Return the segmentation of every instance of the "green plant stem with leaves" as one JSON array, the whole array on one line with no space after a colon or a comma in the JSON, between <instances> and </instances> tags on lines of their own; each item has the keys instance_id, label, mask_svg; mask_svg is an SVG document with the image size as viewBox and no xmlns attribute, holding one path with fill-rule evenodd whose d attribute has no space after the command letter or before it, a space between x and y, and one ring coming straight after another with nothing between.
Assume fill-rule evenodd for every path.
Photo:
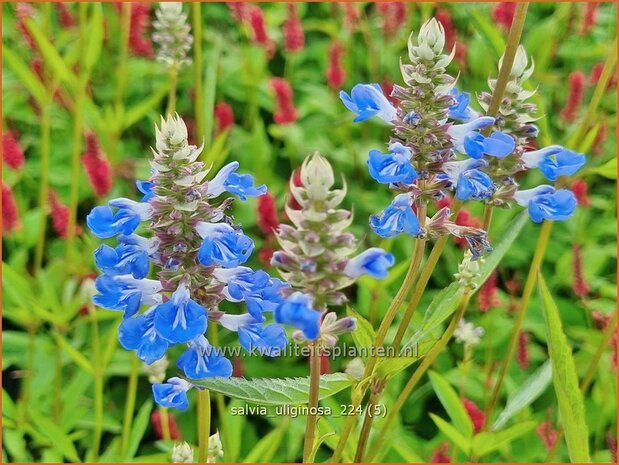
<instances>
[{"instance_id":1,"label":"green plant stem with leaves","mask_svg":"<svg viewBox=\"0 0 619 465\"><path fill-rule=\"evenodd\" d=\"M506 352L503 358L503 362L496 382L494 386L488 403L485 410L486 428L489 424L491 415L497 402L501 391L502 385L512 360L514 356L522 326L536 282L537 272L541 267L552 228L553 221L544 221L540 230L538 240L525 284L522 297L516 312L516 317L512 329Z\"/></svg>"},{"instance_id":2,"label":"green plant stem with leaves","mask_svg":"<svg viewBox=\"0 0 619 465\"><path fill-rule=\"evenodd\" d=\"M93 462L98 462L99 458L101 439L103 427L103 403L104 399L103 390L104 389L103 382L104 368L101 362L101 350L98 323L94 306L89 305L88 308L92 325L91 340L92 338L92 361L94 381L94 423L92 441L92 449L91 454Z\"/></svg>"},{"instance_id":3,"label":"green plant stem with leaves","mask_svg":"<svg viewBox=\"0 0 619 465\"><path fill-rule=\"evenodd\" d=\"M192 2L192 14L194 41L193 46L194 82L195 93L194 96L195 133L195 139L198 146L204 138L204 130L205 126L204 117L204 99L202 74L203 70L202 57L202 44L203 36L202 25L201 2Z\"/></svg>"},{"instance_id":4,"label":"green plant stem with leaves","mask_svg":"<svg viewBox=\"0 0 619 465\"><path fill-rule=\"evenodd\" d=\"M210 395L208 389L198 389L198 444L199 448L198 459L198 463L206 463L208 458L211 416Z\"/></svg>"},{"instance_id":5,"label":"green plant stem with leaves","mask_svg":"<svg viewBox=\"0 0 619 465\"><path fill-rule=\"evenodd\" d=\"M137 389L139 370L140 366L138 357L132 356L129 374L123 421L123 427L120 445L120 455L121 459L124 458L129 443L133 420L137 393Z\"/></svg>"},{"instance_id":6,"label":"green plant stem with leaves","mask_svg":"<svg viewBox=\"0 0 619 465\"><path fill-rule=\"evenodd\" d=\"M310 350L310 383L308 407L310 411L308 412L304 438L303 457L303 463L309 463L314 443L316 425L318 417L316 413L312 413L318 406L320 383L321 353L320 343L314 342L309 344Z\"/></svg>"},{"instance_id":7,"label":"green plant stem with leaves","mask_svg":"<svg viewBox=\"0 0 619 465\"><path fill-rule=\"evenodd\" d=\"M384 444L386 440L386 436L389 431L392 424L397 417L404 404L421 378L433 364L436 359L443 351L453 334L459 322L465 313L469 303L472 293L468 291L462 295L458 306L447 328L441 337L425 356L407 383L394 403L390 408L386 417L373 443L374 447L371 447L368 454L365 458L366 462L371 462L377 452L381 450L380 445Z\"/></svg>"},{"instance_id":8,"label":"green plant stem with leaves","mask_svg":"<svg viewBox=\"0 0 619 465\"><path fill-rule=\"evenodd\" d=\"M41 152L40 167L41 176L40 181L39 202L38 200L39 210L39 231L35 254L35 272L40 271L42 267L45 248L46 231L48 212L49 182L50 152L51 120L51 114L52 96L51 91L48 97L48 101L41 109L41 124L40 128L41 136L40 154Z\"/></svg>"}]
</instances>

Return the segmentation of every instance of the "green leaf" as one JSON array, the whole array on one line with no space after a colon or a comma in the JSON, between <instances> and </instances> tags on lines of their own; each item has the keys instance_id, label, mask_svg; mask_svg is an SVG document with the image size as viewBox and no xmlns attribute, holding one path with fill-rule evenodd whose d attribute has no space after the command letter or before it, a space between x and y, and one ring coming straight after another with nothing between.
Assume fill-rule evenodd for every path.
<instances>
[{"instance_id":1,"label":"green leaf","mask_svg":"<svg viewBox=\"0 0 619 465\"><path fill-rule=\"evenodd\" d=\"M534 420L525 422L519 423L499 432L483 432L478 434L473 438L472 445L473 454L478 457L481 457L500 448L500 447L511 442L517 438L533 430L537 424Z\"/></svg>"},{"instance_id":2,"label":"green leaf","mask_svg":"<svg viewBox=\"0 0 619 465\"><path fill-rule=\"evenodd\" d=\"M298 378L258 378L250 380L243 378L213 378L196 381L191 381L194 385L218 392L232 398L239 399L258 404L271 405L295 405L308 403L309 389L310 382L308 377ZM319 400L328 397L354 384L354 379L342 373L324 375L320 376L320 385Z\"/></svg>"},{"instance_id":3,"label":"green leaf","mask_svg":"<svg viewBox=\"0 0 619 465\"><path fill-rule=\"evenodd\" d=\"M589 173L594 173L604 177L608 179L612 179L617 180L617 158L613 157L609 161L598 167L588 170Z\"/></svg>"},{"instance_id":4,"label":"green leaf","mask_svg":"<svg viewBox=\"0 0 619 465\"><path fill-rule=\"evenodd\" d=\"M258 441L249 454L244 458L243 463L270 463L275 454L280 446L290 420L290 417L284 417L278 427L270 431L268 434Z\"/></svg>"},{"instance_id":5,"label":"green leaf","mask_svg":"<svg viewBox=\"0 0 619 465\"><path fill-rule=\"evenodd\" d=\"M467 438L471 438L473 434L473 424L464 407L458 395L445 378L436 372L430 370L429 375L432 386L440 401L456 428Z\"/></svg>"},{"instance_id":6,"label":"green leaf","mask_svg":"<svg viewBox=\"0 0 619 465\"><path fill-rule=\"evenodd\" d=\"M470 454L471 445L469 440L462 435L456 428L444 420L440 417L434 414L430 413L430 416L440 431L457 447L465 454L468 455Z\"/></svg>"},{"instance_id":7,"label":"green leaf","mask_svg":"<svg viewBox=\"0 0 619 465\"><path fill-rule=\"evenodd\" d=\"M491 428L495 431L501 429L511 418L534 401L546 390L552 379L552 366L550 361L547 361L530 376L524 382L518 389L509 396L507 403L504 409L500 414Z\"/></svg>"},{"instance_id":8,"label":"green leaf","mask_svg":"<svg viewBox=\"0 0 619 465\"><path fill-rule=\"evenodd\" d=\"M37 411L34 406L30 406L29 413L30 418L33 424L41 434L49 439L52 446L64 456L72 462L79 462L81 461L74 445L72 441L51 419Z\"/></svg>"},{"instance_id":9,"label":"green leaf","mask_svg":"<svg viewBox=\"0 0 619 465\"><path fill-rule=\"evenodd\" d=\"M585 412L583 398L579 385L574 361L571 348L563 331L558 309L542 275L538 273L538 284L542 302L542 306L545 322L549 354L553 370L553 383L570 458L571 462L590 462L587 425L585 419Z\"/></svg>"},{"instance_id":10,"label":"green leaf","mask_svg":"<svg viewBox=\"0 0 619 465\"><path fill-rule=\"evenodd\" d=\"M156 91L152 93L149 97L142 100L136 105L129 109L124 114L123 122L122 126L124 130L130 127L138 122L157 107L158 107L163 98L167 95L168 89L167 83L165 86L161 87Z\"/></svg>"},{"instance_id":11,"label":"green leaf","mask_svg":"<svg viewBox=\"0 0 619 465\"><path fill-rule=\"evenodd\" d=\"M48 100L47 93L44 86L36 75L25 63L19 55L6 45L3 45L3 56L6 60L8 65L18 77L20 82L25 86L28 91L35 99L39 105L46 105Z\"/></svg>"},{"instance_id":12,"label":"green leaf","mask_svg":"<svg viewBox=\"0 0 619 465\"><path fill-rule=\"evenodd\" d=\"M230 149L226 147L226 144L230 130L224 131L216 137L211 147L204 150L201 155L201 159L204 161L206 168L211 167L210 175L213 176L217 173L219 168L223 165L229 153Z\"/></svg>"},{"instance_id":13,"label":"green leaf","mask_svg":"<svg viewBox=\"0 0 619 465\"><path fill-rule=\"evenodd\" d=\"M361 315L351 308L347 306L347 315L356 319L356 330L351 333L356 346L367 356L362 357L367 360L369 353L369 351L373 346L376 339L376 334L371 324Z\"/></svg>"},{"instance_id":14,"label":"green leaf","mask_svg":"<svg viewBox=\"0 0 619 465\"><path fill-rule=\"evenodd\" d=\"M102 6L100 2L93 2L92 4L94 9L92 16L89 22L84 54L84 66L88 74L90 74L90 72L99 59L101 52L104 36Z\"/></svg>"},{"instance_id":15,"label":"green leaf","mask_svg":"<svg viewBox=\"0 0 619 465\"><path fill-rule=\"evenodd\" d=\"M134 420L129 438L129 442L125 456L125 462L129 461L135 456L148 425L152 408L152 399L149 398L140 408Z\"/></svg>"},{"instance_id":16,"label":"green leaf","mask_svg":"<svg viewBox=\"0 0 619 465\"><path fill-rule=\"evenodd\" d=\"M503 54L505 47L505 41L501 32L497 26L491 22L486 12L476 9L466 9L472 19L476 29L485 40L489 43L496 54L496 58L498 58Z\"/></svg>"},{"instance_id":17,"label":"green leaf","mask_svg":"<svg viewBox=\"0 0 619 465\"><path fill-rule=\"evenodd\" d=\"M94 374L94 370L92 365L89 361L79 350L74 347L61 335L53 331L52 335L57 343L69 356L75 363L81 367L90 374Z\"/></svg>"}]
</instances>

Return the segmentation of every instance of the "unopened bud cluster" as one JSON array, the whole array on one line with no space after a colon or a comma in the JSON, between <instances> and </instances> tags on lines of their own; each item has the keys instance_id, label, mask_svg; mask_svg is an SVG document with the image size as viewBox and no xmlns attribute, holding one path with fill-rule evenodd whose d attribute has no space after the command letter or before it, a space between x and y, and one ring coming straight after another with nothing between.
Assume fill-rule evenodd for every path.
<instances>
[{"instance_id":1,"label":"unopened bud cluster","mask_svg":"<svg viewBox=\"0 0 619 465\"><path fill-rule=\"evenodd\" d=\"M178 69L191 62L188 56L193 40L187 20L187 14L183 12L183 2L161 2L156 12L156 19L153 23L155 31L153 34L153 41L158 44L157 59L171 68Z\"/></svg>"}]
</instances>

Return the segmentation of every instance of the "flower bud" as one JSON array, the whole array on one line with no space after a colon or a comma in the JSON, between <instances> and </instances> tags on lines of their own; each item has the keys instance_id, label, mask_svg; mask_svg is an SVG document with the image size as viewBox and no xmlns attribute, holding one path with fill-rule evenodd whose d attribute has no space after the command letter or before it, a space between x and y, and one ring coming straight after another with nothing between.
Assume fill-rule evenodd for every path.
<instances>
[{"instance_id":1,"label":"flower bud","mask_svg":"<svg viewBox=\"0 0 619 465\"><path fill-rule=\"evenodd\" d=\"M473 254L470 250L467 250L462 261L458 267L458 272L454 276L462 287L471 290L475 288L481 276L480 268L484 261L483 258L475 258Z\"/></svg>"},{"instance_id":2,"label":"flower bud","mask_svg":"<svg viewBox=\"0 0 619 465\"><path fill-rule=\"evenodd\" d=\"M357 380L361 380L363 377L365 369L365 366L362 359L360 357L356 357L347 364L345 369L345 373Z\"/></svg>"},{"instance_id":3,"label":"flower bud","mask_svg":"<svg viewBox=\"0 0 619 465\"><path fill-rule=\"evenodd\" d=\"M193 450L186 441L181 443L175 444L172 450L171 459L173 463L194 463Z\"/></svg>"},{"instance_id":4,"label":"flower bud","mask_svg":"<svg viewBox=\"0 0 619 465\"><path fill-rule=\"evenodd\" d=\"M418 35L418 43L420 47L427 47L433 51L438 56L443 50L445 42L445 34L443 26L434 18L432 18L422 25Z\"/></svg>"},{"instance_id":5,"label":"flower bud","mask_svg":"<svg viewBox=\"0 0 619 465\"><path fill-rule=\"evenodd\" d=\"M218 459L223 458L224 454L222 443L218 431L209 437L208 453L207 458L207 463L217 463Z\"/></svg>"},{"instance_id":6,"label":"flower bud","mask_svg":"<svg viewBox=\"0 0 619 465\"><path fill-rule=\"evenodd\" d=\"M151 364L143 363L143 369L144 373L148 376L148 381L152 384L162 383L166 378L166 372L169 362L166 356L156 361Z\"/></svg>"}]
</instances>

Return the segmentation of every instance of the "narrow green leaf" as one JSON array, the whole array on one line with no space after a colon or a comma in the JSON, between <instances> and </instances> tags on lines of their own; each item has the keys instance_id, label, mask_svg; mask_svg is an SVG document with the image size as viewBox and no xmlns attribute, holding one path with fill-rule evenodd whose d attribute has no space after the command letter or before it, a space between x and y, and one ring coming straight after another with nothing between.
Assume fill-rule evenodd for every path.
<instances>
[{"instance_id":1,"label":"narrow green leaf","mask_svg":"<svg viewBox=\"0 0 619 465\"><path fill-rule=\"evenodd\" d=\"M496 54L496 58L499 58L503 53L505 49L505 41L501 32L496 25L491 22L487 14L481 10L473 9L466 9L476 27L476 29L485 40L489 43Z\"/></svg>"},{"instance_id":2,"label":"narrow green leaf","mask_svg":"<svg viewBox=\"0 0 619 465\"><path fill-rule=\"evenodd\" d=\"M470 439L473 434L473 424L464 407L458 395L445 378L436 372L430 370L429 375L432 386L440 401L455 426L465 437Z\"/></svg>"},{"instance_id":3,"label":"narrow green leaf","mask_svg":"<svg viewBox=\"0 0 619 465\"><path fill-rule=\"evenodd\" d=\"M217 136L213 142L212 146L208 147L202 152L201 157L207 168L211 167L210 175L214 176L225 161L229 153L230 149L226 147L226 144L230 130L226 130Z\"/></svg>"},{"instance_id":4,"label":"narrow green leaf","mask_svg":"<svg viewBox=\"0 0 619 465\"><path fill-rule=\"evenodd\" d=\"M289 421L289 417L285 417L277 428L271 430L268 434L258 441L249 454L244 458L243 463L270 463L273 457L277 451L285 433Z\"/></svg>"},{"instance_id":5,"label":"narrow green leaf","mask_svg":"<svg viewBox=\"0 0 619 465\"><path fill-rule=\"evenodd\" d=\"M34 406L30 406L29 413L32 423L41 434L50 440L52 446L71 462L79 462L81 461L74 445L70 438L49 418L37 411Z\"/></svg>"},{"instance_id":6,"label":"narrow green leaf","mask_svg":"<svg viewBox=\"0 0 619 465\"><path fill-rule=\"evenodd\" d=\"M542 302L542 307L545 320L548 348L553 370L553 383L559 407L560 415L571 462L590 462L589 449L589 436L585 416L583 397L580 390L574 361L571 348L564 333L558 309L542 275L538 273L538 284Z\"/></svg>"},{"instance_id":7,"label":"narrow green leaf","mask_svg":"<svg viewBox=\"0 0 619 465\"><path fill-rule=\"evenodd\" d=\"M473 439L472 446L473 454L479 458L491 452L492 452L509 443L521 436L533 430L537 423L534 421L527 421L512 426L504 430L496 432L483 432L476 435Z\"/></svg>"},{"instance_id":8,"label":"narrow green leaf","mask_svg":"<svg viewBox=\"0 0 619 465\"><path fill-rule=\"evenodd\" d=\"M590 173L594 173L604 177L608 179L612 179L617 180L617 159L618 158L614 157L599 167L597 167L587 171Z\"/></svg>"},{"instance_id":9,"label":"narrow green leaf","mask_svg":"<svg viewBox=\"0 0 619 465\"><path fill-rule=\"evenodd\" d=\"M92 2L93 13L89 22L84 55L84 65L89 75L92 69L99 59L101 52L104 36L102 6L100 2Z\"/></svg>"},{"instance_id":10,"label":"narrow green leaf","mask_svg":"<svg viewBox=\"0 0 619 465\"><path fill-rule=\"evenodd\" d=\"M258 378L250 380L243 378L211 378L192 382L195 386L203 387L212 391L221 393L229 397L263 405L295 405L308 403L310 377L302 378ZM354 384L354 379L342 373L321 375L319 398L326 398Z\"/></svg>"},{"instance_id":11,"label":"narrow green leaf","mask_svg":"<svg viewBox=\"0 0 619 465\"><path fill-rule=\"evenodd\" d=\"M139 103L125 111L122 126L124 131L125 130L134 125L160 105L160 103L167 94L168 90L168 85L166 84L165 86L161 87L156 91L152 93L149 97L142 100Z\"/></svg>"},{"instance_id":12,"label":"narrow green leaf","mask_svg":"<svg viewBox=\"0 0 619 465\"><path fill-rule=\"evenodd\" d=\"M431 418L442 433L457 447L465 454L468 455L470 454L471 446L470 441L461 434L454 426L450 424L440 417L434 414L430 413Z\"/></svg>"},{"instance_id":13,"label":"narrow green leaf","mask_svg":"<svg viewBox=\"0 0 619 465\"><path fill-rule=\"evenodd\" d=\"M550 361L547 361L532 374L515 392L511 394L503 411L502 411L492 427L494 431L501 429L511 418L534 401L546 390L552 379L552 366Z\"/></svg>"},{"instance_id":14,"label":"narrow green leaf","mask_svg":"<svg viewBox=\"0 0 619 465\"><path fill-rule=\"evenodd\" d=\"M15 52L7 45L3 45L3 52L2 54L8 65L18 77L20 82L25 86L28 91L35 99L39 105L46 105L48 100L46 91L44 86L39 79L24 62L19 55Z\"/></svg>"},{"instance_id":15,"label":"narrow green leaf","mask_svg":"<svg viewBox=\"0 0 619 465\"><path fill-rule=\"evenodd\" d=\"M92 365L85 356L74 347L61 335L57 333L53 332L52 335L56 341L59 346L65 351L74 362L86 371L91 374L94 372L93 366Z\"/></svg>"},{"instance_id":16,"label":"narrow green leaf","mask_svg":"<svg viewBox=\"0 0 619 465\"><path fill-rule=\"evenodd\" d=\"M137 452L138 448L148 426L153 403L150 397L140 408L134 420L129 438L129 442L125 458L126 462L133 458Z\"/></svg>"},{"instance_id":17,"label":"narrow green leaf","mask_svg":"<svg viewBox=\"0 0 619 465\"><path fill-rule=\"evenodd\" d=\"M347 306L347 315L356 319L356 330L351 333L356 346L366 355L363 359L367 359L369 354L369 349L373 346L376 339L376 334L371 324L361 315L351 308Z\"/></svg>"}]
</instances>

